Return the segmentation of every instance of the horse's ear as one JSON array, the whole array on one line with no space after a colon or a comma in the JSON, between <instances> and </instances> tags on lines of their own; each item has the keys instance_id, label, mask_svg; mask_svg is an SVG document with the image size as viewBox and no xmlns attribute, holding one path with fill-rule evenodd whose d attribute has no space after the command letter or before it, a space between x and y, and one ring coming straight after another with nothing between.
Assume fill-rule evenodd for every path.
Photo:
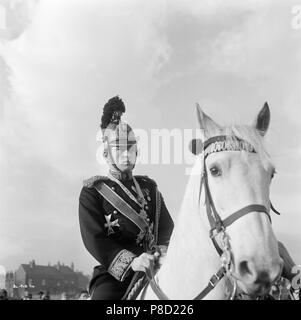
<instances>
[{"instance_id":1,"label":"horse's ear","mask_svg":"<svg viewBox=\"0 0 301 320\"><path fill-rule=\"evenodd\" d=\"M203 149L203 144L202 140L198 139L192 139L189 145L189 148L191 152L195 155L198 155L202 153Z\"/></svg>"},{"instance_id":2,"label":"horse's ear","mask_svg":"<svg viewBox=\"0 0 301 320\"><path fill-rule=\"evenodd\" d=\"M208 116L203 112L199 104L197 102L196 104L197 114L200 127L201 130L204 130L204 133L205 137L211 136L217 134L221 129L221 127Z\"/></svg>"},{"instance_id":3,"label":"horse's ear","mask_svg":"<svg viewBox=\"0 0 301 320\"><path fill-rule=\"evenodd\" d=\"M257 116L254 123L255 128L258 130L261 135L261 136L265 136L266 133L268 129L270 122L270 111L269 106L267 102L265 102L265 103L261 110Z\"/></svg>"}]
</instances>

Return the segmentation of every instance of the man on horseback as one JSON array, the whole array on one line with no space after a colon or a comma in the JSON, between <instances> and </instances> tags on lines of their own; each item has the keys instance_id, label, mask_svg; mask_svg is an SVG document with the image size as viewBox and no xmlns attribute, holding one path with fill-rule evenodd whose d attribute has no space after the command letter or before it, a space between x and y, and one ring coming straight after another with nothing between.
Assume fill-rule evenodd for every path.
<instances>
[{"instance_id":1,"label":"man on horseback","mask_svg":"<svg viewBox=\"0 0 301 320\"><path fill-rule=\"evenodd\" d=\"M146 176L136 176L132 174L136 161L137 153L137 142L132 128L120 120L122 113L126 111L123 101L117 96L110 99L104 107L101 125L104 147L103 155L110 168L107 176L95 176L85 181L79 199L79 218L81 234L85 247L101 265L95 267L93 277L90 283L90 292L92 300L105 300L122 299L132 281L135 272L144 272L149 268L150 264L158 260L158 253L152 254L159 249L162 253L166 252L169 241L173 228L173 221L165 205L162 195L158 190L156 182Z\"/></svg>"}]
</instances>

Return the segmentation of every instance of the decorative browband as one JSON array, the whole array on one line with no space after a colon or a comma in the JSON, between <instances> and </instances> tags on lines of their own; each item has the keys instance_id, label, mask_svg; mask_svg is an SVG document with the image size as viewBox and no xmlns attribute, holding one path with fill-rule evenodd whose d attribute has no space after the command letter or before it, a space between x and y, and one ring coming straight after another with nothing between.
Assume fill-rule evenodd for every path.
<instances>
[{"instance_id":1,"label":"decorative browband","mask_svg":"<svg viewBox=\"0 0 301 320\"><path fill-rule=\"evenodd\" d=\"M207 157L209 154L222 151L242 151L242 150L255 153L256 152L254 147L248 142L244 140L242 140L236 137L233 140L232 136L230 140L228 136L217 136L215 137L210 138L205 142L204 149L204 157Z\"/></svg>"}]
</instances>

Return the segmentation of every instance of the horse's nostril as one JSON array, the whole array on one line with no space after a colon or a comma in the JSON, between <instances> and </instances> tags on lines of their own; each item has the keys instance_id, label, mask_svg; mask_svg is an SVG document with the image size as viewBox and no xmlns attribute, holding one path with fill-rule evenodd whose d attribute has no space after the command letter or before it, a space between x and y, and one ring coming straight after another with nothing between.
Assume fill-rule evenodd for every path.
<instances>
[{"instance_id":1,"label":"horse's nostril","mask_svg":"<svg viewBox=\"0 0 301 320\"><path fill-rule=\"evenodd\" d=\"M240 278L246 283L259 285L264 286L268 285L270 282L270 277L269 273L265 270L259 270L257 269L252 261L251 261L244 260L239 263L239 270L238 268Z\"/></svg>"},{"instance_id":2,"label":"horse's nostril","mask_svg":"<svg viewBox=\"0 0 301 320\"><path fill-rule=\"evenodd\" d=\"M276 264L268 268L259 267L251 260L243 259L238 265L238 275L240 279L244 284L248 286L252 286L254 292L261 294L268 291L271 285L274 281L278 279L281 273L281 265Z\"/></svg>"},{"instance_id":3,"label":"horse's nostril","mask_svg":"<svg viewBox=\"0 0 301 320\"><path fill-rule=\"evenodd\" d=\"M249 267L247 261L242 261L241 263L240 261L239 268L239 273L242 278L246 277L247 276L252 276L252 272Z\"/></svg>"}]
</instances>

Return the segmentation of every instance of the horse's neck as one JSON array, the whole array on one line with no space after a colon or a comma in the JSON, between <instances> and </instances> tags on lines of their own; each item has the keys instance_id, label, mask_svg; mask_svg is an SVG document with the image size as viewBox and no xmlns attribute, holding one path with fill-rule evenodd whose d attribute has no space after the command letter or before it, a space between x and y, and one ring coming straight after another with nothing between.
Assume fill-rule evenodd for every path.
<instances>
[{"instance_id":1,"label":"horse's neck","mask_svg":"<svg viewBox=\"0 0 301 320\"><path fill-rule=\"evenodd\" d=\"M199 175L191 175L188 183L180 212L176 221L174 231L172 234L167 254L164 263L159 272L157 278L161 288L170 299L192 299L198 295L207 285L213 274L217 272L220 265L220 260L217 253L214 248L208 233L208 226L204 224L206 217L203 195L201 195L200 205L198 205L199 190L201 177ZM224 299L222 284L220 284L205 298L214 299ZM152 296L151 299L156 297ZM199 168L198 172L201 172Z\"/></svg>"}]
</instances>

